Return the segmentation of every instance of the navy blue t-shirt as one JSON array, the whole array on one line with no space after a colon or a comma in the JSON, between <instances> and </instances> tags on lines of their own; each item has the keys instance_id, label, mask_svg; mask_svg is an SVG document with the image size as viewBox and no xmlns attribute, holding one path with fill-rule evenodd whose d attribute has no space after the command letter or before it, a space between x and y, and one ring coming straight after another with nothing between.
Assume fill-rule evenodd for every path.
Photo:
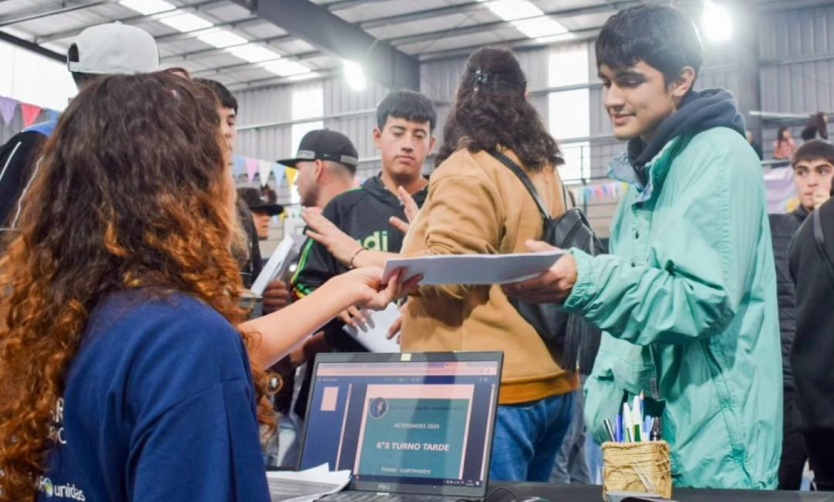
<instances>
[{"instance_id":1,"label":"navy blue t-shirt","mask_svg":"<svg viewBox=\"0 0 834 502\"><path fill-rule=\"evenodd\" d=\"M111 295L94 310L81 346L68 371L64 396L55 406L53 436L57 445L50 456L47 472L39 484L39 501L70 500L98 502L125 501L209 501L266 502L270 500L260 443L253 383L246 349L238 333L221 315L197 299L181 294L160 295L147 289Z\"/></svg>"}]
</instances>

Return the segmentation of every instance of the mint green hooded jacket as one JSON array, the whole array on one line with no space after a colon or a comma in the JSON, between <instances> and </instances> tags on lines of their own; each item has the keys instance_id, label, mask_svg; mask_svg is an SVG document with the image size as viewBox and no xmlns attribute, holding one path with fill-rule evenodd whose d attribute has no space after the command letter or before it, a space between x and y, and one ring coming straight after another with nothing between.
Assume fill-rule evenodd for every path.
<instances>
[{"instance_id":1,"label":"mint green hooded jacket","mask_svg":"<svg viewBox=\"0 0 834 502\"><path fill-rule=\"evenodd\" d=\"M663 417L662 437L670 444L674 486L683 487L740 488L776 488L782 436L782 378L775 274L762 173L758 159L737 128L714 127L693 135L674 136L645 166L647 183L638 183L633 167L623 159L612 161L612 176L630 184L612 224L611 254L593 257L573 249L579 277L563 308L580 314L604 331L601 347L585 389L585 421L599 443L608 440L602 421L616 417L624 398L643 392Z\"/></svg>"}]
</instances>

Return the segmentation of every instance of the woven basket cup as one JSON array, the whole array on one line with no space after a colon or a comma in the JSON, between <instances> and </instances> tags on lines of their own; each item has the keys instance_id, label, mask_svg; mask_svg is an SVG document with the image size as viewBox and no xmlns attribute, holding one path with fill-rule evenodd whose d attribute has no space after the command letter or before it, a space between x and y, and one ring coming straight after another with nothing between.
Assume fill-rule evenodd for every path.
<instances>
[{"instance_id":1,"label":"woven basket cup","mask_svg":"<svg viewBox=\"0 0 834 502\"><path fill-rule=\"evenodd\" d=\"M603 499L608 500L607 492L612 491L623 491L651 493L670 499L672 494L672 484L670 462L670 452L668 444L664 440L632 443L619 443L607 442L602 444L604 466L603 471Z\"/></svg>"}]
</instances>

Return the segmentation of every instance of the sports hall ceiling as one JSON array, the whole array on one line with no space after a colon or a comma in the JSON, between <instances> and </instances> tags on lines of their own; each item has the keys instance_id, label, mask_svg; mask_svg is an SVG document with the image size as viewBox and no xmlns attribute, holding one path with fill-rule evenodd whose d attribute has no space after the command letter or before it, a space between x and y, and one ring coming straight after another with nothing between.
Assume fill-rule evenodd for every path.
<instances>
[{"instance_id":1,"label":"sports hall ceiling","mask_svg":"<svg viewBox=\"0 0 834 502\"><path fill-rule=\"evenodd\" d=\"M182 67L197 76L216 79L235 90L282 83L345 70L345 60L360 63L369 77L391 87L411 86L419 76L419 62L464 54L480 46L499 45L520 48L552 43L556 41L592 38L609 16L620 9L647 1L677 5L694 13L702 7L703 0L273 0L0 0L0 38L61 61L73 40L83 28L115 20L140 27L156 37L164 67ZM831 3L817 0L748 0L759 9L768 10Z\"/></svg>"}]
</instances>

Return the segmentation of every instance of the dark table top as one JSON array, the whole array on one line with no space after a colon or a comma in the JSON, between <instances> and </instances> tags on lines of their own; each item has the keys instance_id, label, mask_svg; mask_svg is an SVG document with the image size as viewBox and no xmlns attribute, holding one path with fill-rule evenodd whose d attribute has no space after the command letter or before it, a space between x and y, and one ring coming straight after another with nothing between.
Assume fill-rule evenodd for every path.
<instances>
[{"instance_id":1,"label":"dark table top","mask_svg":"<svg viewBox=\"0 0 834 502\"><path fill-rule=\"evenodd\" d=\"M722 490L675 488L672 494L672 499L678 502L713 502L722 501L745 502L767 502L771 501L788 502L834 502L834 492L798 492L776 491L746 490ZM552 502L602 502L602 487L593 485L565 485L538 483L496 483L490 487L501 487L509 489L520 498L534 496L542 498Z\"/></svg>"}]
</instances>

